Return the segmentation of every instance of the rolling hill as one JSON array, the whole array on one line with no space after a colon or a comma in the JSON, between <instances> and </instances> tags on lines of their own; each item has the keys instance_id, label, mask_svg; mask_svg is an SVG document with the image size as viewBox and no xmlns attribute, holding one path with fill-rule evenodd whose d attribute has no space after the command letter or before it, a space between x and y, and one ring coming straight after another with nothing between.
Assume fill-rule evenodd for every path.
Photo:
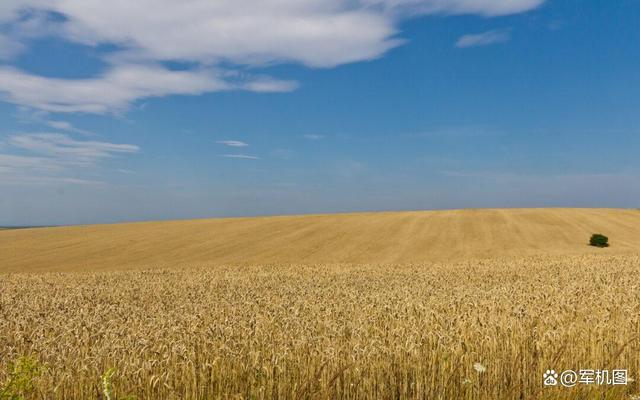
<instances>
[{"instance_id":1,"label":"rolling hill","mask_svg":"<svg viewBox=\"0 0 640 400\"><path fill-rule=\"evenodd\" d=\"M291 263L317 264L324 263L428 263L482 258L515 257L546 254L571 255L608 252L612 254L640 252L640 211L616 209L473 209L469 210L397 212L211 219L7 230L0 231L0 272L96 271L167 267L176 268L201 265ZM597 249L586 245L592 232L608 235L612 246L606 249Z\"/></svg>"}]
</instances>

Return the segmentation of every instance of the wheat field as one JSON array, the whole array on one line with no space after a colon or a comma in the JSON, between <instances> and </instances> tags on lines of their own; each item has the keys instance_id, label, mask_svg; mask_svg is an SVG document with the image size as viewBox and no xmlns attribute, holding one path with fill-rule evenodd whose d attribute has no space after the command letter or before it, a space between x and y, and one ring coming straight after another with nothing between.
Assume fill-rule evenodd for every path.
<instances>
[{"instance_id":1,"label":"wheat field","mask_svg":"<svg viewBox=\"0 0 640 400\"><path fill-rule=\"evenodd\" d=\"M537 255L568 255L597 254L598 250L585 245L592 233L605 233L615 245L608 249L609 254L637 253L640 249L640 211L616 209L481 209L471 210L400 212L215 219L11 230L0 232L1 272L31 272L104 271L130 269L179 268L197 265L218 265L350 263L365 264L391 264L465 261L478 258L521 257Z\"/></svg>"},{"instance_id":2,"label":"wheat field","mask_svg":"<svg viewBox=\"0 0 640 400\"><path fill-rule=\"evenodd\" d=\"M402 213L368 214L300 217L174 222L4 231L0 235L3 273L0 277L0 366L22 357L32 357L43 367L26 399L105 399L102 376L113 370L111 399L252 399L636 399L640 394L637 382L640 363L640 290L639 211L619 210L487 210L452 212ZM542 386L544 370L628 369L631 382L623 386L576 385L573 389ZM612 247L598 250L587 246L588 234L597 231L610 235ZM126 242L133 241L132 261L119 266L107 263L126 256ZM140 237L163 256L145 261ZM343 237L344 232L366 232L370 237ZM194 259L181 259L186 241ZM7 380L7 368L0 368L0 384ZM212 244L229 240L227 247ZM259 232L251 238L249 226ZM266 262L254 261L262 253ZM429 221L440 221L431 230Z\"/></svg>"}]
</instances>

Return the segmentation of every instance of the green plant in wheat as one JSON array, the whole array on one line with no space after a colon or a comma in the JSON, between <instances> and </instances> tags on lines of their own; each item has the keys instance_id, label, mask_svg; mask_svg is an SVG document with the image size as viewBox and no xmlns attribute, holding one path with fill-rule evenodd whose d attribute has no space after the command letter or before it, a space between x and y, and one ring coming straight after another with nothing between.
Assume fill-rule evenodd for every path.
<instances>
[{"instance_id":1,"label":"green plant in wheat","mask_svg":"<svg viewBox=\"0 0 640 400\"><path fill-rule=\"evenodd\" d=\"M101 380L101 389L102 389L101 393L100 400L116 400L116 398L113 394L113 385L112 380L113 376L116 372L116 368L110 368L102 375ZM132 395L128 395L123 397L118 398L117 400L136 400L136 397Z\"/></svg>"},{"instance_id":2,"label":"green plant in wheat","mask_svg":"<svg viewBox=\"0 0 640 400\"><path fill-rule=\"evenodd\" d=\"M0 400L22 400L34 390L35 385L34 380L42 374L42 366L35 359L28 357L20 357L14 362L8 363L8 371L6 380L0 387Z\"/></svg>"}]
</instances>

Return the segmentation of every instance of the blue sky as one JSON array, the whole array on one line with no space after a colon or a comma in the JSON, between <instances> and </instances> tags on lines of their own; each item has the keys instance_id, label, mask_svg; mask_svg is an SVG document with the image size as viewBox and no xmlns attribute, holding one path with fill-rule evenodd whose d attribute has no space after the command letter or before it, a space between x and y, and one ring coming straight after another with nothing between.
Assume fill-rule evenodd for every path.
<instances>
[{"instance_id":1,"label":"blue sky","mask_svg":"<svg viewBox=\"0 0 640 400\"><path fill-rule=\"evenodd\" d=\"M154 0L103 2L96 0L7 0L0 7L0 225L69 224L225 216L478 207L638 207L640 203L640 1L470 0L364 0L194 1Z\"/></svg>"}]
</instances>

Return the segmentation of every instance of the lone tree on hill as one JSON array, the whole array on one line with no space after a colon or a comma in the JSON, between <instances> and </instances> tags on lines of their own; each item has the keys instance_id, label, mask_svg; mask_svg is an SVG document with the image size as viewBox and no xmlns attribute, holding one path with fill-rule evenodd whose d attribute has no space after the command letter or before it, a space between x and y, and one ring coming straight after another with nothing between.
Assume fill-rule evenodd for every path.
<instances>
[{"instance_id":1,"label":"lone tree on hill","mask_svg":"<svg viewBox=\"0 0 640 400\"><path fill-rule=\"evenodd\" d=\"M608 237L601 234L593 234L590 239L590 244L591 246L600 247L608 247L609 245L608 241Z\"/></svg>"}]
</instances>

